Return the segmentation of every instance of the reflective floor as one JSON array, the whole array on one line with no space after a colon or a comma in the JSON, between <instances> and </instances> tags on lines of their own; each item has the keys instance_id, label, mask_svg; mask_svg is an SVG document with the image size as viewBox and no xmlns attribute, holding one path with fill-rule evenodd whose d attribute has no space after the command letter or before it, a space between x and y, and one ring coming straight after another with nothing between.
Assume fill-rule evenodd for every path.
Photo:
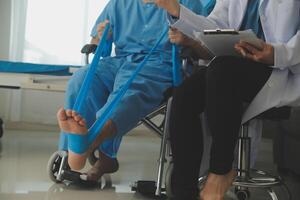
<instances>
[{"instance_id":1,"label":"reflective floor","mask_svg":"<svg viewBox=\"0 0 300 200\"><path fill-rule=\"evenodd\" d=\"M106 200L134 200L141 199L145 200L150 199L132 192L130 185L137 180L155 180L156 176L158 153L159 155L160 139L145 129L139 128L132 131L124 140L119 153L120 170L111 176L107 176L103 178L102 185L94 188L82 188L74 185L54 184L48 177L46 170L48 160L51 155L57 148L58 134L54 132L18 131L6 130L4 136L0 140L0 200L67 200L71 199ZM261 152L257 165L260 168L275 172L275 168L272 164L271 141L264 141L262 145ZM297 195L300 185L297 180L287 180L292 191ZM262 190L258 192L254 192L251 199L259 200L260 199L269 199ZM87 165L83 172L91 166ZM295 200L299 197L294 195ZM226 199L235 199L229 197ZM284 197L280 199L287 200Z\"/></svg>"},{"instance_id":2,"label":"reflective floor","mask_svg":"<svg viewBox=\"0 0 300 200\"><path fill-rule=\"evenodd\" d=\"M125 138L119 154L120 170L110 177L105 177L107 180L103 180L102 188L80 188L76 186L68 186L61 184L54 184L48 177L46 170L48 159L57 148L58 134L53 132L12 131L10 130L5 131L3 138L0 139L0 200L20 199L25 200L25 199L36 200L47 199L55 200L84 199L88 197L89 200L113 199L147 199L131 192L130 185L138 179L154 180L156 171L156 163L158 156L160 144L160 139L152 134L148 132L144 134L135 134L140 130L136 129L129 136ZM90 166L89 163L83 171L86 171Z\"/></svg>"}]
</instances>

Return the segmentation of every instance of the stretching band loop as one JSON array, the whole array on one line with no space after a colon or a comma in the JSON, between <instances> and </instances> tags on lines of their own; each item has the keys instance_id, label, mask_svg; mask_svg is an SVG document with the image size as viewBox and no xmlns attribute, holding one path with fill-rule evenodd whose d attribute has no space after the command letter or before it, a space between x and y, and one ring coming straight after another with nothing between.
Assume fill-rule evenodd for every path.
<instances>
[{"instance_id":1,"label":"stretching band loop","mask_svg":"<svg viewBox=\"0 0 300 200\"><path fill-rule=\"evenodd\" d=\"M90 144L88 141L88 135L86 134L83 135L79 134L75 134L69 133L68 136L68 149L77 154L81 154L85 153L88 149Z\"/></svg>"}]
</instances>

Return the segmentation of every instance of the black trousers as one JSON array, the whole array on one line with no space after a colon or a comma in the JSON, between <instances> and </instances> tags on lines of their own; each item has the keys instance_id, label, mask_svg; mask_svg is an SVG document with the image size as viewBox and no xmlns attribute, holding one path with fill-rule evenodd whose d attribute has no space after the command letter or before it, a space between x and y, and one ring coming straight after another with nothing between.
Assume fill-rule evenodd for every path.
<instances>
[{"instance_id":1,"label":"black trousers","mask_svg":"<svg viewBox=\"0 0 300 200\"><path fill-rule=\"evenodd\" d=\"M195 199L198 193L197 188L197 183L202 155L203 149L203 137L199 114L205 111L212 136L212 144L210 166L210 172L222 175L227 173L231 170L234 157L234 151L238 136L243 112L243 103L252 101L256 95L265 84L273 70L265 64L255 62L244 58L232 57L227 56L225 57L219 57L213 60L208 68L198 71L189 78L184 81L182 85L175 89L172 102L170 125L171 143L174 165L171 181L172 190L177 198L175 199Z\"/></svg>"}]
</instances>

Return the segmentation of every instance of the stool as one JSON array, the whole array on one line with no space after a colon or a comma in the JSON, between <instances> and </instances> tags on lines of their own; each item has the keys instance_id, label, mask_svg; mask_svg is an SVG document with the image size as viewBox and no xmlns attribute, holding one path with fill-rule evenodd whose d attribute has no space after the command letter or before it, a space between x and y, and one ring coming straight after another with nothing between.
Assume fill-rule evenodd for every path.
<instances>
[{"instance_id":1,"label":"stool","mask_svg":"<svg viewBox=\"0 0 300 200\"><path fill-rule=\"evenodd\" d=\"M234 182L233 181L233 186L235 186L235 194L239 200L245 200L249 198L250 194L248 188L263 189L267 191L270 196L273 200L278 200L278 196L276 194L273 189L274 186L284 186L282 179L278 176L273 176L263 171L250 169L250 157L251 143L251 139L248 135L248 131L249 121L248 123L243 124L241 128L240 135L238 141L238 157L237 176ZM291 111L291 107L282 107L280 108L274 108L267 111L263 113L256 117L256 119L271 120L277 120L275 121L289 119Z\"/></svg>"}]
</instances>

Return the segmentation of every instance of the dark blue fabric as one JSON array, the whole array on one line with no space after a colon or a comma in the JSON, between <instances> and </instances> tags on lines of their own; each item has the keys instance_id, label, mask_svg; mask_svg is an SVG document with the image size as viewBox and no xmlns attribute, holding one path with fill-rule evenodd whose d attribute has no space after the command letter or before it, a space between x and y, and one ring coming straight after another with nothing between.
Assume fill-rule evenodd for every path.
<instances>
[{"instance_id":1,"label":"dark blue fabric","mask_svg":"<svg viewBox=\"0 0 300 200\"><path fill-rule=\"evenodd\" d=\"M0 72L15 73L25 73L36 74L47 75L64 76L68 76L72 74L69 72L69 68L72 67L79 68L80 66L60 65L40 64L26 63L16 62L4 61L0 61Z\"/></svg>"},{"instance_id":2,"label":"dark blue fabric","mask_svg":"<svg viewBox=\"0 0 300 200\"><path fill-rule=\"evenodd\" d=\"M203 11L202 11L204 16L208 16L214 8L216 3L216 0L202 0L203 7Z\"/></svg>"},{"instance_id":3,"label":"dark blue fabric","mask_svg":"<svg viewBox=\"0 0 300 200\"><path fill-rule=\"evenodd\" d=\"M248 3L246 12L241 26L240 30L246 30L251 29L260 39L265 40L264 33L262 27L260 18L259 13L259 8L260 0L248 0Z\"/></svg>"}]
</instances>

